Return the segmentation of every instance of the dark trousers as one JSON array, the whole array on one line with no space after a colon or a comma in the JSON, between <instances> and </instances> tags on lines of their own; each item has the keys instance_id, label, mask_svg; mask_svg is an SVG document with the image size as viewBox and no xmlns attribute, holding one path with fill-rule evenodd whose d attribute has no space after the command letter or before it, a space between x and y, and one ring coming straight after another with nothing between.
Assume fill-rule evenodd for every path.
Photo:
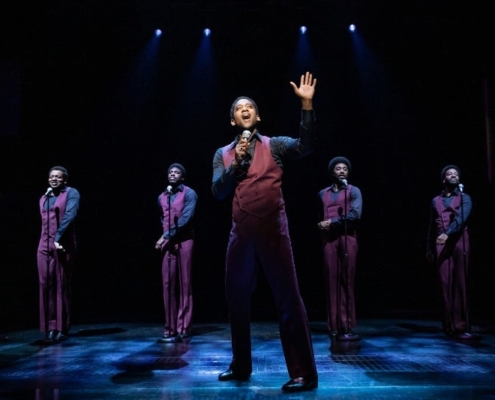
<instances>
[{"instance_id":1,"label":"dark trousers","mask_svg":"<svg viewBox=\"0 0 495 400\"><path fill-rule=\"evenodd\" d=\"M469 240L468 235L466 232L463 237L459 238L455 243L448 242L443 246L436 245L438 271L440 283L443 306L443 329L450 332L455 331L463 332L469 329L468 323L467 284L467 275L469 255Z\"/></svg>"},{"instance_id":2,"label":"dark trousers","mask_svg":"<svg viewBox=\"0 0 495 400\"><path fill-rule=\"evenodd\" d=\"M332 331L344 332L355 327L356 323L354 286L358 245L356 237L347 235L347 237L343 236L339 236L333 240L324 240L323 245L324 261L326 284L327 314L327 321L329 330Z\"/></svg>"},{"instance_id":3,"label":"dark trousers","mask_svg":"<svg viewBox=\"0 0 495 400\"><path fill-rule=\"evenodd\" d=\"M40 332L47 332L50 330L57 330L68 333L71 325L71 280L74 256L70 251L63 252L52 249L48 250L48 258L47 251L40 243L40 248L38 249L37 260L39 280L39 305L40 327Z\"/></svg>"},{"instance_id":4,"label":"dark trousers","mask_svg":"<svg viewBox=\"0 0 495 400\"><path fill-rule=\"evenodd\" d=\"M306 311L299 291L285 211L282 207L268 217L261 219L249 215L240 222L233 222L226 258L226 291L231 329L233 357L231 367L238 374L248 374L252 372L250 325L250 300L256 285L257 265L260 264L271 288L279 318L279 328L283 350L290 378L312 374L316 372L312 343Z\"/></svg>"},{"instance_id":5,"label":"dark trousers","mask_svg":"<svg viewBox=\"0 0 495 400\"><path fill-rule=\"evenodd\" d=\"M164 335L187 334L191 334L192 328L193 303L192 286L192 260L194 241L190 239L177 244L168 244L164 253L162 264L163 297L164 301L165 317L166 321L164 331Z\"/></svg>"}]
</instances>

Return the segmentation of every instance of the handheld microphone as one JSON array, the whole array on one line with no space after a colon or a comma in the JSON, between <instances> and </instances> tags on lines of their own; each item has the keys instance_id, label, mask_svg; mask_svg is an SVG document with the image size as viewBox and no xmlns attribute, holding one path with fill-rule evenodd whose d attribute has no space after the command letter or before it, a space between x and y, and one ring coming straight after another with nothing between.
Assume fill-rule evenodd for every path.
<instances>
[{"instance_id":1,"label":"handheld microphone","mask_svg":"<svg viewBox=\"0 0 495 400\"><path fill-rule=\"evenodd\" d=\"M347 185L347 180L345 179L340 179L340 180L344 187L347 187L348 183Z\"/></svg>"},{"instance_id":2,"label":"handheld microphone","mask_svg":"<svg viewBox=\"0 0 495 400\"><path fill-rule=\"evenodd\" d=\"M249 161L251 157L248 152L241 158L240 162L240 166L243 167L249 166ZM252 134L249 130L244 130L241 135L241 136L240 140L244 140L248 142L248 149L249 147L249 139L251 138Z\"/></svg>"},{"instance_id":3,"label":"handheld microphone","mask_svg":"<svg viewBox=\"0 0 495 400\"><path fill-rule=\"evenodd\" d=\"M53 192L53 188L51 187L49 187L44 195L44 196L48 196L49 195Z\"/></svg>"},{"instance_id":4,"label":"handheld microphone","mask_svg":"<svg viewBox=\"0 0 495 400\"><path fill-rule=\"evenodd\" d=\"M251 136L251 132L248 130L244 130L241 135L241 140L244 140L249 141L249 140Z\"/></svg>"},{"instance_id":5,"label":"handheld microphone","mask_svg":"<svg viewBox=\"0 0 495 400\"><path fill-rule=\"evenodd\" d=\"M463 193L464 187L464 185L460 183L459 182L458 187L461 193L462 191Z\"/></svg>"},{"instance_id":6,"label":"handheld microphone","mask_svg":"<svg viewBox=\"0 0 495 400\"><path fill-rule=\"evenodd\" d=\"M172 186L170 185L168 185L166 189L166 191L168 194L172 194Z\"/></svg>"}]
</instances>

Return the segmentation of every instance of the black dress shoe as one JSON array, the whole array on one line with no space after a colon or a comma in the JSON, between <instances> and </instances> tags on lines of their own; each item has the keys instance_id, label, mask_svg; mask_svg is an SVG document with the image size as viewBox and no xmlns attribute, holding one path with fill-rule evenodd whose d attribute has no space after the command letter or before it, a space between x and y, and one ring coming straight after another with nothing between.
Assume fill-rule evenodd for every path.
<instances>
[{"instance_id":1,"label":"black dress shoe","mask_svg":"<svg viewBox=\"0 0 495 400\"><path fill-rule=\"evenodd\" d=\"M57 331L55 330L50 330L47 334L46 332L45 338L41 340L40 339L40 344L47 345L51 345L57 343L55 338L57 333Z\"/></svg>"},{"instance_id":2,"label":"black dress shoe","mask_svg":"<svg viewBox=\"0 0 495 400\"><path fill-rule=\"evenodd\" d=\"M339 333L336 337L337 340L342 341L356 341L360 340L360 339L359 335L352 333L354 332L349 331L347 332Z\"/></svg>"},{"instance_id":3,"label":"black dress shoe","mask_svg":"<svg viewBox=\"0 0 495 400\"><path fill-rule=\"evenodd\" d=\"M177 335L164 335L163 337L158 340L158 342L163 343L177 343L181 341L181 338Z\"/></svg>"},{"instance_id":4,"label":"black dress shoe","mask_svg":"<svg viewBox=\"0 0 495 400\"><path fill-rule=\"evenodd\" d=\"M225 371L219 374L218 379L220 381L227 381L234 380L245 381L249 380L250 376L250 374L239 374L235 372L231 369L230 368Z\"/></svg>"},{"instance_id":5,"label":"black dress shoe","mask_svg":"<svg viewBox=\"0 0 495 400\"><path fill-rule=\"evenodd\" d=\"M293 392L308 391L314 389L318 387L318 378L317 374L304 377L293 378L286 383L282 387L282 391L289 392Z\"/></svg>"},{"instance_id":6,"label":"black dress shoe","mask_svg":"<svg viewBox=\"0 0 495 400\"><path fill-rule=\"evenodd\" d=\"M480 338L480 336L469 332L458 332L457 334L456 332L455 338L458 340L479 340Z\"/></svg>"},{"instance_id":7,"label":"black dress shoe","mask_svg":"<svg viewBox=\"0 0 495 400\"><path fill-rule=\"evenodd\" d=\"M46 338L46 342L50 343L55 343L56 339L57 331L55 330L51 330L47 333Z\"/></svg>"},{"instance_id":8,"label":"black dress shoe","mask_svg":"<svg viewBox=\"0 0 495 400\"><path fill-rule=\"evenodd\" d=\"M179 338L183 340L187 340L191 339L191 337L192 335L185 333L178 335L181 337Z\"/></svg>"},{"instance_id":9,"label":"black dress shoe","mask_svg":"<svg viewBox=\"0 0 495 400\"><path fill-rule=\"evenodd\" d=\"M55 336L54 341L56 342L60 342L65 340L69 337L67 335L60 331L58 331Z\"/></svg>"}]
</instances>

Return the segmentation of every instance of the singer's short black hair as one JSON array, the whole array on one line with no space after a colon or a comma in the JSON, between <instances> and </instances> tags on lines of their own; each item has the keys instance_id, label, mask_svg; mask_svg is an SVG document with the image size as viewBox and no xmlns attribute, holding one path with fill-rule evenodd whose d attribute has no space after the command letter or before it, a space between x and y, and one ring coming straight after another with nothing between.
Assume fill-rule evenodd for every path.
<instances>
[{"instance_id":1,"label":"singer's short black hair","mask_svg":"<svg viewBox=\"0 0 495 400\"><path fill-rule=\"evenodd\" d=\"M64 179L67 180L69 176L66 168L62 166L55 166L51 168L48 173L49 174L53 171L55 170L60 171L62 172L63 176Z\"/></svg>"},{"instance_id":2,"label":"singer's short black hair","mask_svg":"<svg viewBox=\"0 0 495 400\"><path fill-rule=\"evenodd\" d=\"M179 168L177 169L181 170L183 178L186 176L186 170L184 166L182 164L178 163L173 163L168 167L167 171L167 175L169 173L172 168Z\"/></svg>"},{"instance_id":3,"label":"singer's short black hair","mask_svg":"<svg viewBox=\"0 0 495 400\"><path fill-rule=\"evenodd\" d=\"M442 182L445 178L445 177L447 170L452 169L458 170L457 171L460 178L461 172L458 166L452 165L448 165L444 167L441 172L441 178Z\"/></svg>"},{"instance_id":4,"label":"singer's short black hair","mask_svg":"<svg viewBox=\"0 0 495 400\"><path fill-rule=\"evenodd\" d=\"M349 160L345 157L339 156L330 160L328 167L328 171L330 175L332 174L334 169L336 165L340 163L344 163L347 167L349 172L351 171L351 164Z\"/></svg>"},{"instance_id":5,"label":"singer's short black hair","mask_svg":"<svg viewBox=\"0 0 495 400\"><path fill-rule=\"evenodd\" d=\"M254 100L249 97L245 96L241 96L237 98L236 98L232 104L231 106L230 113L230 118L231 120L234 119L234 113L236 104L239 100L244 99L245 99L251 102L253 105L256 111L256 114L259 114L257 105Z\"/></svg>"}]
</instances>

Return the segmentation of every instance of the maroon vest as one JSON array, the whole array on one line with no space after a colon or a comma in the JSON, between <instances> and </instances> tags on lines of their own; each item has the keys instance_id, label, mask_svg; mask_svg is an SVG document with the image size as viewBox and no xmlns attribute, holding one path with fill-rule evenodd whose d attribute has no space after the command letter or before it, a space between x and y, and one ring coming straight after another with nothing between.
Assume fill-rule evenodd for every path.
<instances>
[{"instance_id":1,"label":"maroon vest","mask_svg":"<svg viewBox=\"0 0 495 400\"><path fill-rule=\"evenodd\" d=\"M455 217L459 212L461 204L461 196L454 196L450 205L446 208L442 200L442 196L438 196L434 199L435 201L435 207L437 211L436 223L437 229L438 234L444 233ZM463 229L466 230L466 227Z\"/></svg>"},{"instance_id":2,"label":"maroon vest","mask_svg":"<svg viewBox=\"0 0 495 400\"><path fill-rule=\"evenodd\" d=\"M45 202L48 201L46 196L42 196L39 201L40 210L42 221L41 237L40 241L45 242L50 238L50 247L52 245L56 232L65 213L67 201L67 195L71 188L67 186L65 191L59 193L52 207L48 211L45 207ZM73 235L73 230L72 233L68 232L64 233L64 243L67 244L71 242L75 242L75 238L69 236Z\"/></svg>"},{"instance_id":3,"label":"maroon vest","mask_svg":"<svg viewBox=\"0 0 495 400\"><path fill-rule=\"evenodd\" d=\"M176 221L182 215L182 211L184 207L185 201L185 194L188 189L188 187L184 185L182 191L178 191L176 196L170 206L170 216L171 222L174 226ZM160 195L160 203L162 207L163 213L163 225L164 233L170 229L169 218L169 210L168 197L165 192Z\"/></svg>"},{"instance_id":4,"label":"maroon vest","mask_svg":"<svg viewBox=\"0 0 495 400\"><path fill-rule=\"evenodd\" d=\"M234 220L239 221L243 220L248 214L261 218L268 216L284 204L281 186L281 182L283 171L276 163L273 158L270 147L270 138L261 135L261 141L256 144L253 158L245 179L240 182L237 186L234 194L232 211ZM231 164L235 156L235 148L230 145L223 147L223 159L225 167Z\"/></svg>"},{"instance_id":5,"label":"maroon vest","mask_svg":"<svg viewBox=\"0 0 495 400\"><path fill-rule=\"evenodd\" d=\"M332 201L331 190L326 190L323 196L323 211L325 220L332 219L336 219L341 216L343 216L349 211L350 205L350 191L353 186L349 185L342 190L339 190L337 199L334 201ZM344 193L347 189L347 194ZM347 197L347 203L345 202Z\"/></svg>"}]
</instances>

